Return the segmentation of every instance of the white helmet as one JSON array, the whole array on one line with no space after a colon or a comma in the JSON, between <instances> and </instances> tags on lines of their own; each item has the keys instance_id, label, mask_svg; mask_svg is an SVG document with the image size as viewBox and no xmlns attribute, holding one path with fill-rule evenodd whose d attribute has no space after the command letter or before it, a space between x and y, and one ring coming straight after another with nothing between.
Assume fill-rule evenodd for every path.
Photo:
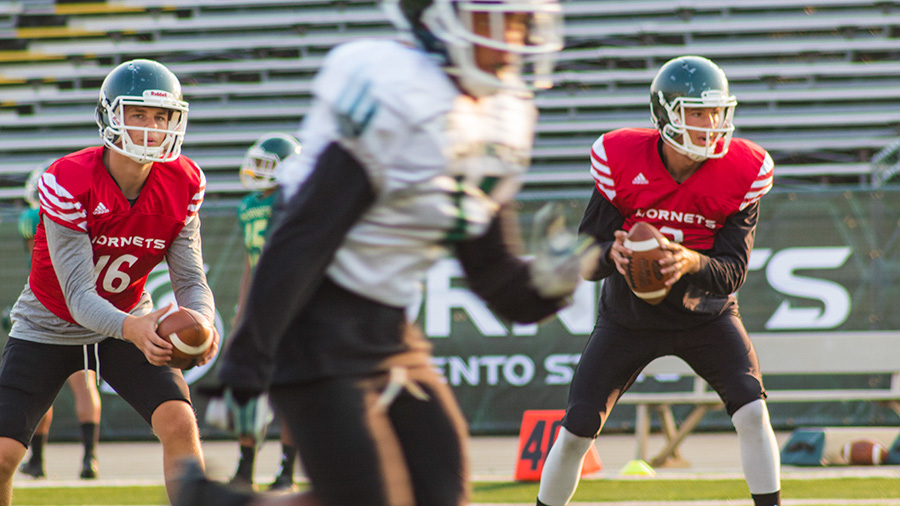
<instances>
[{"instance_id":1,"label":"white helmet","mask_svg":"<svg viewBox=\"0 0 900 506\"><path fill-rule=\"evenodd\" d=\"M120 64L107 75L101 87L95 118L100 130L100 135L107 147L124 155L140 163L173 161L179 157L187 123L188 103L183 100L181 86L174 74L163 65L155 61L138 59ZM167 127L163 129L154 129L124 125L124 108L127 104L168 109L172 111ZM145 138L152 131L165 133L165 140L158 146L146 147L146 141L137 145L128 134L128 130L142 131Z\"/></svg>"},{"instance_id":2,"label":"white helmet","mask_svg":"<svg viewBox=\"0 0 900 506\"><path fill-rule=\"evenodd\" d=\"M478 97L492 94L503 88L522 89L545 88L550 87L555 54L562 49L562 11L559 0L384 0L383 5L390 19L399 28L410 33L422 49L438 58L447 73L457 78L460 86L469 94ZM496 73L481 69L474 58L476 45L505 52L512 56L505 69ZM508 14L524 14L524 26L523 41L507 42ZM473 20L476 14L487 15L491 33L485 35L475 33ZM531 73L522 71L527 64L531 67Z\"/></svg>"},{"instance_id":3,"label":"white helmet","mask_svg":"<svg viewBox=\"0 0 900 506\"><path fill-rule=\"evenodd\" d=\"M277 173L281 166L286 159L301 152L301 146L298 140L289 135L278 133L270 133L262 136L247 150L240 171L240 179L244 187L253 190L260 190L275 187Z\"/></svg>"}]
</instances>

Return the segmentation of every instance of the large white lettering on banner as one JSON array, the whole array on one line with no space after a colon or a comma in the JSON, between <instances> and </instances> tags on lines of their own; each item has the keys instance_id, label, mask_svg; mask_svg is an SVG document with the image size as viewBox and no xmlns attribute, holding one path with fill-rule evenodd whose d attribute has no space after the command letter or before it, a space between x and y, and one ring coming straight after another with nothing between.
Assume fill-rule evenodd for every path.
<instances>
[{"instance_id":1,"label":"large white lettering on banner","mask_svg":"<svg viewBox=\"0 0 900 506\"><path fill-rule=\"evenodd\" d=\"M753 250L748 267L751 271L765 268L766 278L770 286L779 292L788 295L821 301L823 307L795 307L787 300L782 301L778 308L765 324L766 330L809 329L831 329L843 324L848 318L851 308L851 298L846 289L838 283L822 279L799 275L796 271L812 269L836 269L843 266L853 250L849 247L799 247L783 249L773 254L771 249L762 248Z\"/></svg>"},{"instance_id":2,"label":"large white lettering on banner","mask_svg":"<svg viewBox=\"0 0 900 506\"><path fill-rule=\"evenodd\" d=\"M847 320L852 306L850 294L843 286L833 281L801 275L798 271L816 269L837 269L843 266L852 252L851 247L800 247L784 249L775 252L767 248L758 248L751 253L749 271L764 270L769 287L784 295L820 301L822 307L802 306L787 300L782 301L765 325L766 330L827 329L836 328ZM446 259L437 263L429 271L425 285L423 325L426 333L430 338L445 338L451 335L453 309L465 311L482 336L532 336L537 334L537 325L513 325L509 330L487 307L483 301L463 286L455 286L453 282L462 278L462 269L456 260ZM596 283L585 282L576 291L573 304L558 314L559 320L571 335L588 335L594 326L597 291Z\"/></svg>"},{"instance_id":3,"label":"large white lettering on banner","mask_svg":"<svg viewBox=\"0 0 900 506\"><path fill-rule=\"evenodd\" d=\"M510 334L510 330L488 309L484 302L466 288L461 286L453 286L453 279L461 279L463 275L461 267L455 259L445 259L438 262L429 270L425 286L424 315L424 331L429 338L445 338L450 336L453 309L464 310L482 336L505 336ZM573 304L558 313L557 317L571 335L589 335L595 323L596 297L596 283L586 282L580 285L573 298ZM534 336L537 332L537 324L524 325L516 324L512 326L512 335L523 336Z\"/></svg>"}]
</instances>

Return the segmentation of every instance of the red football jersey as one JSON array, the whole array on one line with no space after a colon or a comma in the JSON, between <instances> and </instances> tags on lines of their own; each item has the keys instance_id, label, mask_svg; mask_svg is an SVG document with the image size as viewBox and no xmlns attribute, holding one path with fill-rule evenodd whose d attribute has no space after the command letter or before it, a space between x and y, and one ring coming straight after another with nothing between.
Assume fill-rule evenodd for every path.
<instances>
[{"instance_id":1,"label":"red football jersey","mask_svg":"<svg viewBox=\"0 0 900 506\"><path fill-rule=\"evenodd\" d=\"M725 157L709 159L685 181L679 184L668 172L658 155L657 144L660 138L659 131L652 129L624 128L602 135L591 148L592 174L597 188L626 218L623 227L627 232L636 221L649 222L671 239L695 250L706 250L712 247L716 231L722 227L727 218L760 198L771 189L774 163L768 153L755 143L734 137Z\"/></svg>"},{"instance_id":2,"label":"red football jersey","mask_svg":"<svg viewBox=\"0 0 900 506\"><path fill-rule=\"evenodd\" d=\"M132 207L102 162L103 147L91 147L63 157L50 166L39 182L39 191L42 215L67 228L88 234L93 248L94 272L97 277L96 288L99 295L123 311L129 311L139 302L149 271L164 259L167 250L189 219L196 215L203 200L206 182L204 174L194 162L183 155L173 162L154 164L136 202ZM37 299L55 315L76 324L68 309L48 252L45 229L41 222L36 233L29 284Z\"/></svg>"}]
</instances>

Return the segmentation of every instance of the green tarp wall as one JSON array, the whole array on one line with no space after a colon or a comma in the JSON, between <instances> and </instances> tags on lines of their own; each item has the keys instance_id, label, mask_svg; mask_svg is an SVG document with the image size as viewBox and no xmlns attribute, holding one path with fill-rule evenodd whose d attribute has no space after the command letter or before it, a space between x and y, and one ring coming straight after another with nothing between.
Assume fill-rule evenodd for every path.
<instances>
[{"instance_id":1,"label":"green tarp wall","mask_svg":"<svg viewBox=\"0 0 900 506\"><path fill-rule=\"evenodd\" d=\"M895 280L900 274L900 192L846 190L808 191L776 191L765 197L749 276L739 295L743 318L750 332L900 330L900 311L895 310L900 289ZM463 285L456 262L449 258L438 263L429 273L418 319L434 345L435 365L442 370L455 391L474 433L516 434L524 409L564 409L569 378L593 325L598 285L584 284L577 294L575 304L550 321L528 326L511 325L496 318ZM230 328L245 256L232 205L209 201L202 210L203 247L209 280L216 297L221 329L226 337ZM894 412L871 403L777 404L770 407L773 423L782 430L808 425L893 425L899 423ZM25 252L17 231L15 209L0 210L0 309L13 303L27 278ZM149 427L114 393L104 390L101 434L104 439L151 438ZM521 221L527 236L533 212L549 199L562 201L576 225L589 195L589 190L575 193L525 193L520 201ZM842 378L818 376L801 378L767 377L768 385L823 386L864 386L889 381L886 377L871 376ZM51 439L74 439L79 436L70 391L65 387L57 402ZM613 411L606 431L633 430L634 409L622 406ZM172 298L164 269L153 274L148 286L157 302ZM686 379L644 377L634 388L645 390L678 388ZM708 415L700 430L728 430L732 426L722 411ZM194 386L213 381L216 364L187 374ZM206 437L225 436L203 424ZM206 404L199 396L195 401L198 412L202 414ZM687 407L676 411L676 417L686 416ZM898 334L898 360L900 364L900 338Z\"/></svg>"}]
</instances>

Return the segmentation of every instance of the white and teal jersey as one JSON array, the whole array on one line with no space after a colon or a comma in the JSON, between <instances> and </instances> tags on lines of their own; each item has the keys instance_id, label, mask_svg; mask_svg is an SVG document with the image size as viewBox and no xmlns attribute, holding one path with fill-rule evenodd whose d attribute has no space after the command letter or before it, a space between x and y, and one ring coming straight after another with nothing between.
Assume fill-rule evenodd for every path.
<instances>
[{"instance_id":1,"label":"white and teal jersey","mask_svg":"<svg viewBox=\"0 0 900 506\"><path fill-rule=\"evenodd\" d=\"M536 114L531 96L504 93L476 100L462 93L435 61L424 52L390 40L368 40L349 43L332 50L313 84L316 99L298 134L304 151L284 164L278 178L287 199L297 192L326 147L336 142L362 165L373 187L377 198L360 220L352 227L327 270L328 277L347 290L370 297L390 306L406 307L417 298L420 283L430 265L448 253L448 246L454 241L482 236L501 204L512 200L530 158Z\"/></svg>"}]
</instances>

